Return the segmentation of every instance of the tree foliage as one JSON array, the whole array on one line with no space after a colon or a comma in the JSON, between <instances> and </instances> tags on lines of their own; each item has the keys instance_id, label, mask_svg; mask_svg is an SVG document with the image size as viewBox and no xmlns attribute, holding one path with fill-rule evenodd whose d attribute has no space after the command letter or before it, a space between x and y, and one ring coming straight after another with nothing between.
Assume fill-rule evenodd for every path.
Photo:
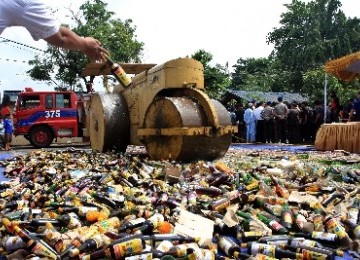
<instances>
[{"instance_id":1,"label":"tree foliage","mask_svg":"<svg viewBox=\"0 0 360 260\"><path fill-rule=\"evenodd\" d=\"M210 98L219 99L229 85L230 81L229 74L226 67L219 64L213 66L209 63L214 59L212 54L203 50L197 50L192 56L192 58L198 60L203 64L204 68L204 81L205 89Z\"/></svg>"},{"instance_id":2,"label":"tree foliage","mask_svg":"<svg viewBox=\"0 0 360 260\"><path fill-rule=\"evenodd\" d=\"M74 12L73 10L69 10L75 25L73 31L82 36L91 36L101 41L104 47L110 51L113 60L121 62L140 62L141 53L143 49L144 44L136 39L136 27L132 25L132 20L129 19L124 21L114 17L114 13L107 10L107 4L100 0L94 0L92 1L87 1L80 7L78 12ZM69 51L53 47L49 45L44 55L35 57L35 60L30 61L30 65L35 66L27 72L30 77L36 80L43 80L50 81L52 73L55 73L55 79L60 82L61 87L68 87L73 89L75 86L79 86L80 75L85 66L89 61L81 52Z\"/></svg>"},{"instance_id":3,"label":"tree foliage","mask_svg":"<svg viewBox=\"0 0 360 260\"><path fill-rule=\"evenodd\" d=\"M341 0L315 0L307 2L294 0L289 4L285 4L287 11L281 15L280 26L269 33L267 37L267 43L275 45L271 57L255 59L251 58L245 60L240 58L234 66L231 88L270 91L281 91L300 92L309 95L311 99L319 98L323 94L324 84L324 65L326 61L360 50L360 20L356 18L348 18L341 10ZM329 83L329 89L342 93L341 89L350 87L330 76Z\"/></svg>"}]
</instances>

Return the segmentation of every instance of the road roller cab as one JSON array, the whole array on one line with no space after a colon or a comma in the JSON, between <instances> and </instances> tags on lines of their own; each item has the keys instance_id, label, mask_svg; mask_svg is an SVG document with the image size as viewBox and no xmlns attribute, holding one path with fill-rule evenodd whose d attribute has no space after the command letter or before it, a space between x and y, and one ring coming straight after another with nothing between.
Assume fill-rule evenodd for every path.
<instances>
[{"instance_id":1,"label":"road roller cab","mask_svg":"<svg viewBox=\"0 0 360 260\"><path fill-rule=\"evenodd\" d=\"M34 91L30 88L26 88L25 91L20 93L17 100L15 112L13 116L15 135L24 135L34 147L47 147L52 143L54 138L63 137L75 137L82 136L82 132L85 118L84 113L84 102L80 100L75 92L65 91L42 91L40 92Z\"/></svg>"},{"instance_id":2,"label":"road roller cab","mask_svg":"<svg viewBox=\"0 0 360 260\"><path fill-rule=\"evenodd\" d=\"M218 101L210 99L205 93L203 65L199 61L189 58L178 58L156 66L149 67L138 73L132 78L132 83L126 88L114 88L116 93L109 93L105 94L95 93L90 101L89 116L89 126L90 142L93 149L99 151L114 150L123 151L127 145L145 145L149 156L153 159L167 159L183 161L188 161L200 159L212 160L223 156L231 143L232 133L237 131L237 128L232 126L229 114L225 107ZM82 76L111 75L111 70L106 64L89 64L85 69ZM130 69L136 65L129 66L121 64L126 73L132 74Z\"/></svg>"}]
</instances>

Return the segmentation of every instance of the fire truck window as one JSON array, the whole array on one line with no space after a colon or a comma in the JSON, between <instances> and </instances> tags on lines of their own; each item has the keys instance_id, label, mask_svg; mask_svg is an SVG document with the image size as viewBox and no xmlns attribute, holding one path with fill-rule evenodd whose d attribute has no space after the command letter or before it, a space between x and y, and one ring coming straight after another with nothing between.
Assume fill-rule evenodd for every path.
<instances>
[{"instance_id":1,"label":"fire truck window","mask_svg":"<svg viewBox=\"0 0 360 260\"><path fill-rule=\"evenodd\" d=\"M51 109L53 106L53 102L52 95L46 95L45 102L46 100L46 107L47 109Z\"/></svg>"},{"instance_id":2,"label":"fire truck window","mask_svg":"<svg viewBox=\"0 0 360 260\"><path fill-rule=\"evenodd\" d=\"M37 107L40 105L40 97L36 95L34 96L26 96L22 97L20 105L20 110L25 110Z\"/></svg>"},{"instance_id":3,"label":"fire truck window","mask_svg":"<svg viewBox=\"0 0 360 260\"><path fill-rule=\"evenodd\" d=\"M56 107L59 108L69 108L70 106L70 94L56 94Z\"/></svg>"}]
</instances>

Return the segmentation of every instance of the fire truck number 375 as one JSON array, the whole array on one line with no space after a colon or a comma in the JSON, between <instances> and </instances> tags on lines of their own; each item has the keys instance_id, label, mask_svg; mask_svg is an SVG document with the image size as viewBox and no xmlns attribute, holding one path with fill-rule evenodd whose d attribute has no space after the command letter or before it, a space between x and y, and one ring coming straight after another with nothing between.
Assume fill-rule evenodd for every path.
<instances>
[{"instance_id":1,"label":"fire truck number 375","mask_svg":"<svg viewBox=\"0 0 360 260\"><path fill-rule=\"evenodd\" d=\"M50 111L45 111L45 118L47 118L60 117L60 110L48 110Z\"/></svg>"}]
</instances>

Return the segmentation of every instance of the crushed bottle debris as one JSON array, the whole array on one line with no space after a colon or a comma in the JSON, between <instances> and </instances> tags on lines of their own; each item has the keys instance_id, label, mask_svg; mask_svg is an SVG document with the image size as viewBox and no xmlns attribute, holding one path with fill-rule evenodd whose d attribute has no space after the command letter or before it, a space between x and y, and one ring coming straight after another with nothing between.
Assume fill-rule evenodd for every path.
<instances>
[{"instance_id":1,"label":"crushed bottle debris","mask_svg":"<svg viewBox=\"0 0 360 260\"><path fill-rule=\"evenodd\" d=\"M282 151L267 151L231 150L220 160L213 162L200 161L184 164L168 161L151 161L142 154L138 156L115 153L96 153L90 150L70 148L63 150L40 150L17 156L0 162L7 180L0 183L0 206L1 228L0 254L9 259L227 259L359 259L360 219L360 155L346 153L342 151L297 153Z\"/></svg>"}]
</instances>

